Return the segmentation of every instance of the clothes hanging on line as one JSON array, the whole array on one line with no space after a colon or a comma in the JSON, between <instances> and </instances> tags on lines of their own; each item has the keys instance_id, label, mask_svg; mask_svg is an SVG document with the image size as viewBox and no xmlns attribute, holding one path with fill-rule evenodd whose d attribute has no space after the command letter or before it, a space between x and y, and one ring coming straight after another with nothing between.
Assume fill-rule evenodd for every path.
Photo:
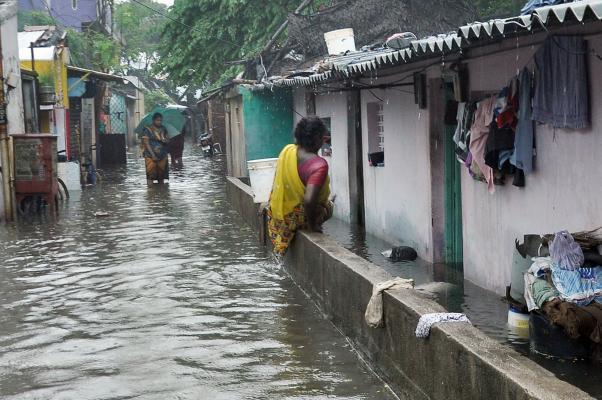
<instances>
[{"instance_id":1,"label":"clothes hanging on line","mask_svg":"<svg viewBox=\"0 0 602 400\"><path fill-rule=\"evenodd\" d=\"M488 98L478 103L475 113L473 123L470 130L470 142L469 147L472 157L472 162L471 166L476 163L488 186L488 192L495 193L493 170L485 161L485 150L490 129L493 119L493 114L497 99L494 95Z\"/></svg>"},{"instance_id":2,"label":"clothes hanging on line","mask_svg":"<svg viewBox=\"0 0 602 400\"><path fill-rule=\"evenodd\" d=\"M525 174L530 174L533 170L533 159L535 155L534 130L534 123L532 119L532 74L527 68L523 68L519 76L519 107L517 116L518 120L515 134L514 149L514 153L510 161L516 168L523 170Z\"/></svg>"},{"instance_id":3,"label":"clothes hanging on line","mask_svg":"<svg viewBox=\"0 0 602 400\"><path fill-rule=\"evenodd\" d=\"M587 69L587 42L580 36L549 36L536 54L535 58L537 69L537 81L533 101L533 120L557 128L580 129L588 127L590 123Z\"/></svg>"}]
</instances>

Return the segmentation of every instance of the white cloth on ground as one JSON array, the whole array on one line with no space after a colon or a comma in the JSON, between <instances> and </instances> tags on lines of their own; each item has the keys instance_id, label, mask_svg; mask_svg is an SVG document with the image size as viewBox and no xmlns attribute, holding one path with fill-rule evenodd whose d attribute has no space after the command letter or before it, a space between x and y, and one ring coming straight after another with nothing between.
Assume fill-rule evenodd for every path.
<instances>
[{"instance_id":1,"label":"white cloth on ground","mask_svg":"<svg viewBox=\"0 0 602 400\"><path fill-rule=\"evenodd\" d=\"M373 292L365 312L365 320L370 327L376 328L382 326L383 314L383 306L382 291L390 289L412 289L414 286L414 280L397 277L391 280L383 282L373 286Z\"/></svg>"},{"instance_id":2,"label":"white cloth on ground","mask_svg":"<svg viewBox=\"0 0 602 400\"><path fill-rule=\"evenodd\" d=\"M431 313L429 314L422 315L417 325L415 333L416 337L421 338L426 338L430 335L430 331L433 324L441 322L462 322L471 323L465 314L459 313Z\"/></svg>"}]
</instances>

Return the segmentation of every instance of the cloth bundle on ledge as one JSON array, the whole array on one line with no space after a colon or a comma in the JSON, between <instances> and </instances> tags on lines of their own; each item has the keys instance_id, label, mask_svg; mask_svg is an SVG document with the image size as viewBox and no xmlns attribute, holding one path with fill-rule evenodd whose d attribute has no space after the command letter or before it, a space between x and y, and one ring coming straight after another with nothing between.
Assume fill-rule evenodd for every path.
<instances>
[{"instance_id":1,"label":"cloth bundle on ledge","mask_svg":"<svg viewBox=\"0 0 602 400\"><path fill-rule=\"evenodd\" d=\"M397 278L374 285L373 292L365 312L365 319L368 325L374 328L381 327L383 323L383 300L382 293L384 290L395 289L414 289L414 279L406 279L398 277Z\"/></svg>"},{"instance_id":2,"label":"cloth bundle on ledge","mask_svg":"<svg viewBox=\"0 0 602 400\"><path fill-rule=\"evenodd\" d=\"M459 313L429 313L421 316L416 328L415 334L417 338L427 338L430 334L431 327L436 323L461 322L467 323L471 323L465 314Z\"/></svg>"}]
</instances>

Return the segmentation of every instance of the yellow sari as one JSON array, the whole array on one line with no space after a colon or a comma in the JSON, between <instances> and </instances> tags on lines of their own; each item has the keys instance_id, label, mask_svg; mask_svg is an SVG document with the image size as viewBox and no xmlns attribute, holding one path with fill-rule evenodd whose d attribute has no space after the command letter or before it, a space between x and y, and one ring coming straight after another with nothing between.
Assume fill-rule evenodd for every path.
<instances>
[{"instance_id":1,"label":"yellow sari","mask_svg":"<svg viewBox=\"0 0 602 400\"><path fill-rule=\"evenodd\" d=\"M276 172L268 208L268 231L276 254L284 255L297 230L305 228L306 224L304 208L304 197L306 188L301 179L298 172L297 145L287 145L282 151L277 162ZM330 181L328 176L319 195L319 202L322 207L320 215L321 223L332 216L332 204L329 200L330 192Z\"/></svg>"}]
</instances>

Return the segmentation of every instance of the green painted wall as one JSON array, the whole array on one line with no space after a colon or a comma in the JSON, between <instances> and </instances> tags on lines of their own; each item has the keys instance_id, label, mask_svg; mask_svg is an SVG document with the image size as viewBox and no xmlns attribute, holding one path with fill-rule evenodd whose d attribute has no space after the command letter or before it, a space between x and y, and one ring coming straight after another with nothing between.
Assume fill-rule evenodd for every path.
<instances>
[{"instance_id":1,"label":"green painted wall","mask_svg":"<svg viewBox=\"0 0 602 400\"><path fill-rule=\"evenodd\" d=\"M247 160L252 160L270 158L276 158L284 146L293 142L293 99L292 92L287 89L274 88L274 90L257 91L253 92L241 87L240 92L243 98L244 128L245 135Z\"/></svg>"}]
</instances>

